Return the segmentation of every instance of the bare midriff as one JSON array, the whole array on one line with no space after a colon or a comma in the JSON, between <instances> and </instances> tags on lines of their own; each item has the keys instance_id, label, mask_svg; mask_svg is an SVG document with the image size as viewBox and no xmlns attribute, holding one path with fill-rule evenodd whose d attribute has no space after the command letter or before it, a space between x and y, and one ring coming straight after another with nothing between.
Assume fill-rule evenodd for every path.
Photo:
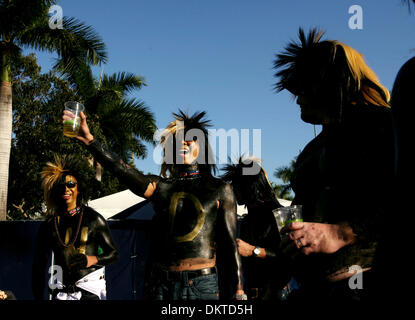
<instances>
[{"instance_id":1,"label":"bare midriff","mask_svg":"<svg viewBox=\"0 0 415 320\"><path fill-rule=\"evenodd\" d=\"M159 265L159 267L165 270L176 271L180 271L199 270L201 269L214 267L216 264L216 259L214 258L211 259L207 258L188 258L176 262L174 265Z\"/></svg>"}]
</instances>

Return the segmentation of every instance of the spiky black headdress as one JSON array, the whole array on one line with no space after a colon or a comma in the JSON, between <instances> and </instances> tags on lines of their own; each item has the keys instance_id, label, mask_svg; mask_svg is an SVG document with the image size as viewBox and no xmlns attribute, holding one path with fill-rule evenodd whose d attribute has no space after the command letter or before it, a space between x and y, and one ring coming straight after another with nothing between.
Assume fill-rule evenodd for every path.
<instances>
[{"instance_id":1,"label":"spiky black headdress","mask_svg":"<svg viewBox=\"0 0 415 320\"><path fill-rule=\"evenodd\" d=\"M275 88L278 92L284 89L286 89L295 94L303 85L302 80L307 72L312 66L307 64L308 60L310 59L310 55L314 55L313 50L319 42L324 34L324 32L316 29L311 29L307 37L306 37L302 28L299 29L299 38L300 42L298 43L291 41L286 47L284 52L276 55L277 58L274 62L274 69L278 69L286 67L275 74L276 77L280 78L280 81L276 83Z\"/></svg>"},{"instance_id":2,"label":"spiky black headdress","mask_svg":"<svg viewBox=\"0 0 415 320\"><path fill-rule=\"evenodd\" d=\"M353 48L335 40L321 40L325 32L312 28L306 36L302 28L299 28L299 43L290 42L282 53L276 55L273 68L278 70L275 75L279 80L275 86L277 92L286 89L295 95L310 93L318 96L320 102L340 107L339 113L341 118L342 107L351 103L359 103L367 105L384 106L388 107L389 92L379 81L375 73L367 66L362 55Z\"/></svg>"},{"instance_id":3,"label":"spiky black headdress","mask_svg":"<svg viewBox=\"0 0 415 320\"><path fill-rule=\"evenodd\" d=\"M261 167L259 159L250 158L241 156L239 159L237 164L228 164L221 169L225 172L220 177L225 181L231 183L235 192L237 193L240 203L248 204L256 202L257 200L274 203L280 205L273 190L265 170ZM257 172L257 174L245 174L244 171L247 167L253 172Z\"/></svg>"},{"instance_id":4,"label":"spiky black headdress","mask_svg":"<svg viewBox=\"0 0 415 320\"><path fill-rule=\"evenodd\" d=\"M164 151L166 158L166 153L170 152L171 160L175 160L176 139L179 135L187 140L198 140L200 147L199 157L197 158L201 174L206 174L211 175L216 172L216 168L214 156L209 144L208 130L207 128L212 126L210 120L205 119L206 111L196 112L191 116L186 112L179 110L179 112L173 114L175 120L171 122L163 132L160 140L160 144ZM175 163L172 163L165 160L162 165L161 172L162 176L167 176L167 171L174 173L174 169Z\"/></svg>"}]
</instances>

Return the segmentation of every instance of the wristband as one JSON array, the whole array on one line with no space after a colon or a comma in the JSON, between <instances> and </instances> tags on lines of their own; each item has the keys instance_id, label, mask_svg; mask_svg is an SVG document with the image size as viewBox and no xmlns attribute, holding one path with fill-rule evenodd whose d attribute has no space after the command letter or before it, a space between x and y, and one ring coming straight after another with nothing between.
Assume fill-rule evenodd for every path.
<instances>
[{"instance_id":1,"label":"wristband","mask_svg":"<svg viewBox=\"0 0 415 320\"><path fill-rule=\"evenodd\" d=\"M247 297L247 295L245 294L235 294L234 297L236 300L248 300Z\"/></svg>"}]
</instances>

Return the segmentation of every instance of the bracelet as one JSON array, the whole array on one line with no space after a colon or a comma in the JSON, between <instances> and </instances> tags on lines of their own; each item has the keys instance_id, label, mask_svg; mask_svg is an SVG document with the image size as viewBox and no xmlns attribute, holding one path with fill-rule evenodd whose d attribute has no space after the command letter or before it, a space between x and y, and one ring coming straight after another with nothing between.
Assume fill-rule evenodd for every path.
<instances>
[{"instance_id":1,"label":"bracelet","mask_svg":"<svg viewBox=\"0 0 415 320\"><path fill-rule=\"evenodd\" d=\"M248 300L247 297L247 295L245 294L235 294L234 297L236 300Z\"/></svg>"}]
</instances>

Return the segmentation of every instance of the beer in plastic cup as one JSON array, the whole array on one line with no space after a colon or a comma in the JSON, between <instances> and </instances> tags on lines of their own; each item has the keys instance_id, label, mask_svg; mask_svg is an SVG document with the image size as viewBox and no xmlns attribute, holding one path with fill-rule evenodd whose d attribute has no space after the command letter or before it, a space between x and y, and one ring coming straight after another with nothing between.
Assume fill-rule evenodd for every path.
<instances>
[{"instance_id":1,"label":"beer in plastic cup","mask_svg":"<svg viewBox=\"0 0 415 320\"><path fill-rule=\"evenodd\" d=\"M66 136L70 137L74 137L78 136L78 134L80 126L80 112L84 112L85 108L84 108L83 104L80 103L75 101L67 101L69 102L65 102L65 110L69 111L73 114L70 115L66 114L65 116L70 118L71 119L64 120L63 127L63 134Z\"/></svg>"},{"instance_id":2,"label":"beer in plastic cup","mask_svg":"<svg viewBox=\"0 0 415 320\"><path fill-rule=\"evenodd\" d=\"M292 205L294 206L281 207L273 210L273 213L276 220L277 225L279 232L280 232L283 227L293 222L303 222L302 213L302 206L300 205Z\"/></svg>"}]
</instances>

